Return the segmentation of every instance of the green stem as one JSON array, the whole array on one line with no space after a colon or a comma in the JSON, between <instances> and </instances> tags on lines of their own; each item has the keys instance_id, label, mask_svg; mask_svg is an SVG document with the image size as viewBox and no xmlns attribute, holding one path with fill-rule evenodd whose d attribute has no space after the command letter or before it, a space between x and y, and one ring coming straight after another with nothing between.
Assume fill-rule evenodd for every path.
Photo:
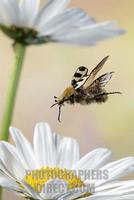
<instances>
[{"instance_id":1,"label":"green stem","mask_svg":"<svg viewBox=\"0 0 134 200\"><path fill-rule=\"evenodd\" d=\"M25 55L25 46L21 44L17 43L15 46L15 62L12 71L9 83L9 87L8 89L4 112L1 125L0 126L1 133L0 134L0 138L1 140L5 140L7 141L9 137L9 126L11 125L13 114L16 97L18 87L22 69L24 57Z\"/></svg>"},{"instance_id":2,"label":"green stem","mask_svg":"<svg viewBox=\"0 0 134 200\"><path fill-rule=\"evenodd\" d=\"M9 87L8 89L6 101L5 108L3 116L2 121L0 128L1 131L0 136L0 140L5 140L7 141L9 137L9 126L11 125L13 114L16 97L18 87L22 69L24 57L25 55L25 46L21 44L16 44L15 47L15 62L12 71L11 77L9 83ZM2 200L2 189L0 186L0 200Z\"/></svg>"}]
</instances>

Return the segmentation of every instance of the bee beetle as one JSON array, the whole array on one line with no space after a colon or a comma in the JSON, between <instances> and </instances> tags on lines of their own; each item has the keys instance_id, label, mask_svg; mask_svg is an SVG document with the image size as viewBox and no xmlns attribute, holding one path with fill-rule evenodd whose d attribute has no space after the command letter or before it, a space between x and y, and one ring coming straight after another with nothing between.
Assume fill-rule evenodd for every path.
<instances>
[{"instance_id":1,"label":"bee beetle","mask_svg":"<svg viewBox=\"0 0 134 200\"><path fill-rule=\"evenodd\" d=\"M84 66L82 66L78 67L78 68L74 74L73 79L72 77L71 85L64 90L62 94L58 97L54 96L55 100L55 102L51 107L58 105L59 107L59 111L58 120L60 123L61 108L64 104L65 102L69 104L73 104L78 103L82 105L87 105L95 102L96 103L104 103L108 99L108 95L113 94L122 94L119 92L106 92L105 87L106 84L108 83L112 76L114 72L109 72L102 75L96 79L95 78L96 74L100 71L107 60L109 56L108 56L104 58L103 59L88 75L88 69Z\"/></svg>"}]
</instances>

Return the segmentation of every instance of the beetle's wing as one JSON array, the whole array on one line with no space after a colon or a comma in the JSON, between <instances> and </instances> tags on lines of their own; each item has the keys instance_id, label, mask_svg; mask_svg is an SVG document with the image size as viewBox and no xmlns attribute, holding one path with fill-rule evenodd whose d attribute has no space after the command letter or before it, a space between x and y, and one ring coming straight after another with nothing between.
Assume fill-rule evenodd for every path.
<instances>
[{"instance_id":1,"label":"beetle's wing","mask_svg":"<svg viewBox=\"0 0 134 200\"><path fill-rule=\"evenodd\" d=\"M106 87L104 86L108 83L112 76L113 72L109 72L107 73L106 73L102 75L98 78L95 80L93 82L90 86L85 89L86 91L90 91L95 90L99 88Z\"/></svg>"},{"instance_id":2,"label":"beetle's wing","mask_svg":"<svg viewBox=\"0 0 134 200\"><path fill-rule=\"evenodd\" d=\"M100 63L93 69L89 75L88 79L87 80L84 85L84 88L86 88L90 86L92 84L95 77L98 72L100 71L107 60L109 56L107 56L100 61L102 62L98 62Z\"/></svg>"}]
</instances>

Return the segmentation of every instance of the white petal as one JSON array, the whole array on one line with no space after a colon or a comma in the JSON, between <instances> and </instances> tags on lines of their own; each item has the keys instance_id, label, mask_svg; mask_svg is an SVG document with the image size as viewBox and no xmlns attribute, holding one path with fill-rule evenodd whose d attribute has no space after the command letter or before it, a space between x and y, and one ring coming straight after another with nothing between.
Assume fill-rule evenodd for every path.
<instances>
[{"instance_id":1,"label":"white petal","mask_svg":"<svg viewBox=\"0 0 134 200\"><path fill-rule=\"evenodd\" d=\"M124 200L133 199L134 197L134 181L130 181L132 180L128 181L121 181L117 184L113 185L113 189L110 189L109 191L108 187L104 189L107 189L101 192L97 192L91 196L83 199L88 200L101 199L105 198L103 199L118 200L122 200L120 199Z\"/></svg>"},{"instance_id":2,"label":"white petal","mask_svg":"<svg viewBox=\"0 0 134 200\"><path fill-rule=\"evenodd\" d=\"M17 183L11 179L7 177L6 178L4 177L0 177L0 186L1 186L9 190L14 191L19 191L20 190L19 185L15 184Z\"/></svg>"},{"instance_id":3,"label":"white petal","mask_svg":"<svg viewBox=\"0 0 134 200\"><path fill-rule=\"evenodd\" d=\"M71 138L63 138L61 141L58 151L58 162L57 162L59 167L69 169L71 169L75 163L79 160L79 146L76 140L75 140Z\"/></svg>"},{"instance_id":4,"label":"white petal","mask_svg":"<svg viewBox=\"0 0 134 200\"><path fill-rule=\"evenodd\" d=\"M112 152L110 150L103 148L99 148L97 149L96 149L90 152L81 158L76 164L73 168L76 169L97 169L101 167L110 159Z\"/></svg>"},{"instance_id":5,"label":"white petal","mask_svg":"<svg viewBox=\"0 0 134 200\"><path fill-rule=\"evenodd\" d=\"M59 147L59 145L61 141L63 138L64 137L58 134L54 133L53 134L54 140L53 138L56 150L57 151Z\"/></svg>"},{"instance_id":6,"label":"white petal","mask_svg":"<svg viewBox=\"0 0 134 200\"><path fill-rule=\"evenodd\" d=\"M16 176L15 178L13 173L9 171L4 162L0 157L0 165L1 173L5 174L5 176L7 176L13 180L16 180Z\"/></svg>"},{"instance_id":7,"label":"white petal","mask_svg":"<svg viewBox=\"0 0 134 200\"><path fill-rule=\"evenodd\" d=\"M3 0L0 4L0 23L8 25L11 24L11 21L7 11L6 8L5 3L4 5Z\"/></svg>"},{"instance_id":8,"label":"white petal","mask_svg":"<svg viewBox=\"0 0 134 200\"><path fill-rule=\"evenodd\" d=\"M47 4L48 5L43 6L38 16L36 21L35 26L39 26L37 27L40 28L43 26L51 19L62 12L68 4L69 4L70 0L49 0Z\"/></svg>"},{"instance_id":9,"label":"white petal","mask_svg":"<svg viewBox=\"0 0 134 200\"><path fill-rule=\"evenodd\" d=\"M21 25L24 25L30 27L33 25L35 17L37 16L40 2L40 0L20 0L19 4L20 10L21 21Z\"/></svg>"},{"instance_id":10,"label":"white petal","mask_svg":"<svg viewBox=\"0 0 134 200\"><path fill-rule=\"evenodd\" d=\"M51 36L52 38L52 40L61 42L65 43L69 43L81 45L93 45L97 43L95 42L119 35L124 33L124 30L120 29L115 27L115 22L105 22L103 23L99 23L87 26L81 27L80 29L76 29L69 31L71 30L65 30L64 34L55 34Z\"/></svg>"},{"instance_id":11,"label":"white petal","mask_svg":"<svg viewBox=\"0 0 134 200\"><path fill-rule=\"evenodd\" d=\"M109 191L114 188L118 188L120 186L126 185L126 184L130 182L131 181L112 181L108 183L106 183L100 186L95 188L95 192L108 191L109 189Z\"/></svg>"},{"instance_id":12,"label":"white petal","mask_svg":"<svg viewBox=\"0 0 134 200\"><path fill-rule=\"evenodd\" d=\"M83 38L74 38L76 39L73 38L65 39L61 37L59 37L55 36L57 37L53 36L51 38L52 42L56 42L71 45L69 44L73 45L88 46L93 46L97 45L97 42L93 41L92 41L86 37L83 36Z\"/></svg>"},{"instance_id":13,"label":"white petal","mask_svg":"<svg viewBox=\"0 0 134 200\"><path fill-rule=\"evenodd\" d=\"M75 192L71 190L68 190L68 191L64 193L65 194L60 193L55 196L55 199L61 200L68 199L70 198L67 198L71 196L69 195L71 195Z\"/></svg>"},{"instance_id":14,"label":"white petal","mask_svg":"<svg viewBox=\"0 0 134 200\"><path fill-rule=\"evenodd\" d=\"M23 189L28 193L26 194L30 194L28 195L34 199L43 200L39 194L35 192L33 188L25 182L20 180L21 185L25 188ZM29 197L29 199L30 199L30 198Z\"/></svg>"},{"instance_id":15,"label":"white petal","mask_svg":"<svg viewBox=\"0 0 134 200\"><path fill-rule=\"evenodd\" d=\"M14 25L18 25L19 21L19 8L18 4L16 0L2 0L0 3L1 4L0 7L1 12L0 14L4 20L5 24L9 25L13 24ZM3 8L3 12L2 10Z\"/></svg>"},{"instance_id":16,"label":"white petal","mask_svg":"<svg viewBox=\"0 0 134 200\"><path fill-rule=\"evenodd\" d=\"M68 192L67 193L63 195L59 198L57 199L59 200L70 199L68 200L76 199L80 199L78 198L83 199L80 197L88 193L89 191L90 193L89 188L89 187L84 186L86 187L72 189L68 190Z\"/></svg>"},{"instance_id":17,"label":"white petal","mask_svg":"<svg viewBox=\"0 0 134 200\"><path fill-rule=\"evenodd\" d=\"M62 193L66 193L67 191L67 183L63 180L58 179L54 179L52 180L51 180L46 183L44 188L43 189L41 195L40 193L41 197L43 197L45 199L56 199L58 198L54 198L59 194L62 195Z\"/></svg>"},{"instance_id":18,"label":"white petal","mask_svg":"<svg viewBox=\"0 0 134 200\"><path fill-rule=\"evenodd\" d=\"M35 126L34 140L34 149L35 155L38 161L39 165L39 166L43 167L44 166L48 166L52 167L56 165L56 153L54 137L48 124L46 123L40 123Z\"/></svg>"},{"instance_id":19,"label":"white petal","mask_svg":"<svg viewBox=\"0 0 134 200\"><path fill-rule=\"evenodd\" d=\"M115 196L111 195L113 196L109 195L93 195L91 196L90 196L86 198L82 198L81 200L133 200L134 199L134 195L130 196L132 195L119 196Z\"/></svg>"},{"instance_id":20,"label":"white petal","mask_svg":"<svg viewBox=\"0 0 134 200\"><path fill-rule=\"evenodd\" d=\"M118 196L122 196L132 194L134 195L134 181L133 181L129 180L131 181L127 181L125 182L124 180L125 183L118 187L112 189L108 191L109 190L105 191L104 190L105 194L114 194Z\"/></svg>"},{"instance_id":21,"label":"white petal","mask_svg":"<svg viewBox=\"0 0 134 200\"><path fill-rule=\"evenodd\" d=\"M21 177L23 178L25 174L25 170L22 165L14 148L9 143L5 142L0 142L0 147L1 157L4 162L6 167L10 173L10 174L14 174L12 175L17 178L17 177Z\"/></svg>"},{"instance_id":22,"label":"white petal","mask_svg":"<svg viewBox=\"0 0 134 200\"><path fill-rule=\"evenodd\" d=\"M134 158L132 157L126 157L128 158L124 158L117 161L112 162L106 165L99 170L103 170L101 171L106 170L108 170L108 179L106 180L99 180L95 182L95 185L98 186L107 182L112 181L116 179L120 178L129 174L134 171Z\"/></svg>"},{"instance_id":23,"label":"white petal","mask_svg":"<svg viewBox=\"0 0 134 200\"><path fill-rule=\"evenodd\" d=\"M36 169L38 167L37 163L35 159L34 153L30 143L28 141L23 135L20 131L21 130L11 127L10 130L11 135L16 145L16 146L20 160L24 163L25 167L25 169L29 170Z\"/></svg>"},{"instance_id":24,"label":"white petal","mask_svg":"<svg viewBox=\"0 0 134 200\"><path fill-rule=\"evenodd\" d=\"M83 26L88 26L96 23L96 21L93 17L86 15L86 14L85 12L85 16L78 21L77 24L74 24L74 27L78 27L76 28ZM84 12L83 9L82 11Z\"/></svg>"},{"instance_id":25,"label":"white petal","mask_svg":"<svg viewBox=\"0 0 134 200\"><path fill-rule=\"evenodd\" d=\"M54 18L53 18L49 21L43 26L42 26L40 31L42 31L41 35L49 35L59 32L61 34L66 30L67 30L73 26L77 25L78 26L83 23L86 24L84 23L85 19L87 22L87 16L83 10L77 8L75 9L68 9L64 12L59 15L58 15ZM89 21L89 18L88 19ZM38 29L38 26L37 27Z\"/></svg>"},{"instance_id":26,"label":"white petal","mask_svg":"<svg viewBox=\"0 0 134 200\"><path fill-rule=\"evenodd\" d=\"M11 14L10 10L8 13L8 9L9 9L7 5L6 6L6 2L2 1L0 3L0 14L1 22L6 25L11 25L13 23L12 16L10 16Z\"/></svg>"}]
</instances>

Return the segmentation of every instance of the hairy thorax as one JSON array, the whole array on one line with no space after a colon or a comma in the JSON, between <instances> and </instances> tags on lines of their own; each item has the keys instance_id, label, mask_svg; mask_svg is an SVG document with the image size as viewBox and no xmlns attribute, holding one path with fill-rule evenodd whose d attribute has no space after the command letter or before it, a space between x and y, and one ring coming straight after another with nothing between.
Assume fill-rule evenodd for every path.
<instances>
[{"instance_id":1,"label":"hairy thorax","mask_svg":"<svg viewBox=\"0 0 134 200\"><path fill-rule=\"evenodd\" d=\"M69 86L71 87L66 88L62 94L60 94L62 95L58 97L60 98L58 98L60 102L61 101L67 99L73 95L75 91L76 90L72 87L74 86Z\"/></svg>"}]
</instances>

